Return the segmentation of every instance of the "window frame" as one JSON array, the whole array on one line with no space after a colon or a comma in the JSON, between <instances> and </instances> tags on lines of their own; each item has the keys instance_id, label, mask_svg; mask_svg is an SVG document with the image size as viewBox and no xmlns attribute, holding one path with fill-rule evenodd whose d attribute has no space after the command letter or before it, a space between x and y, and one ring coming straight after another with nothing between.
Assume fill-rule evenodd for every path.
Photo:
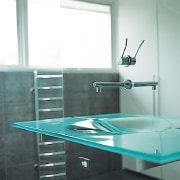
<instances>
[{"instance_id":1,"label":"window frame","mask_svg":"<svg viewBox=\"0 0 180 180\"><path fill-rule=\"evenodd\" d=\"M0 68L3 70L19 69L20 70L31 70L38 69L45 70L49 68L45 67L35 67L29 66L29 62L28 57L29 57L28 46L28 0L15 0L16 2L17 25L17 32L18 52L18 60L19 64L17 65L0 65ZM110 6L111 10L111 59L111 63L112 67L110 68L63 68L62 66L63 71L69 73L98 73L96 72L103 73L114 73L118 72L117 64L117 60L114 57L113 46L114 48L113 28L113 22L115 17L114 16L112 12L115 7L114 4L116 0L104 0L102 3L102 0L76 0L74 1L86 2L95 4L106 5ZM52 68L52 67L49 69L56 70L59 68ZM66 0L69 1L71 0Z\"/></svg>"}]
</instances>

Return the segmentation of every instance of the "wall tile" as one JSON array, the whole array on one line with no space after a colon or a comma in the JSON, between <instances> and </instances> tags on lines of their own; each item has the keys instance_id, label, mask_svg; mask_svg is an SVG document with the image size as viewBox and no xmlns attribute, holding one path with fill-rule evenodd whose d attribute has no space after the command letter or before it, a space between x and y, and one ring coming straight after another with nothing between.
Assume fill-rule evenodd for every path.
<instances>
[{"instance_id":1,"label":"wall tile","mask_svg":"<svg viewBox=\"0 0 180 180\"><path fill-rule=\"evenodd\" d=\"M4 101L3 102L4 98L4 73L2 72L0 72L0 103L1 105Z\"/></svg>"},{"instance_id":2,"label":"wall tile","mask_svg":"<svg viewBox=\"0 0 180 180\"><path fill-rule=\"evenodd\" d=\"M64 74L64 100L65 116L80 116L88 114L89 108L89 95L87 83L88 81L88 75L84 74Z\"/></svg>"},{"instance_id":3,"label":"wall tile","mask_svg":"<svg viewBox=\"0 0 180 180\"><path fill-rule=\"evenodd\" d=\"M6 180L6 176L5 161L5 145L4 141L5 143L4 134L4 73L2 72L0 72L0 85L1 83L0 88L0 129L1 127L0 132L0 179L2 180Z\"/></svg>"},{"instance_id":4,"label":"wall tile","mask_svg":"<svg viewBox=\"0 0 180 180\"><path fill-rule=\"evenodd\" d=\"M23 103L12 103L8 102L10 103L5 103L4 115L5 121L4 120L5 126L5 132L8 133L13 132L11 133L16 132L18 133L19 129L12 127L11 124L13 122L17 122L24 121L33 120L35 119L34 110L34 105L33 107L32 103L26 103L26 104L22 102Z\"/></svg>"},{"instance_id":5,"label":"wall tile","mask_svg":"<svg viewBox=\"0 0 180 180\"><path fill-rule=\"evenodd\" d=\"M23 130L19 130L19 133L15 134L7 134L6 137L6 143L5 141L6 149L5 155L6 157L6 163L7 167L10 167L20 165L26 163L33 163L34 161L35 156L34 147L34 139L33 134L32 132L28 132Z\"/></svg>"},{"instance_id":6,"label":"wall tile","mask_svg":"<svg viewBox=\"0 0 180 180\"><path fill-rule=\"evenodd\" d=\"M4 139L5 138L0 138L0 168L4 168L4 164L5 162L4 159L5 161L4 157L5 153L4 155L5 150Z\"/></svg>"},{"instance_id":7,"label":"wall tile","mask_svg":"<svg viewBox=\"0 0 180 180\"><path fill-rule=\"evenodd\" d=\"M0 138L4 137L4 105L2 104L0 104L0 129L1 127L0 132Z\"/></svg>"},{"instance_id":8,"label":"wall tile","mask_svg":"<svg viewBox=\"0 0 180 180\"><path fill-rule=\"evenodd\" d=\"M37 180L37 171L35 171L34 166L34 164L32 163L27 163L23 164L23 162L21 165L17 165L12 167L8 167L7 170L7 180Z\"/></svg>"},{"instance_id":9,"label":"wall tile","mask_svg":"<svg viewBox=\"0 0 180 180\"><path fill-rule=\"evenodd\" d=\"M5 151L4 138L0 138L0 179L5 180Z\"/></svg>"},{"instance_id":10,"label":"wall tile","mask_svg":"<svg viewBox=\"0 0 180 180\"><path fill-rule=\"evenodd\" d=\"M90 115L97 114L112 113L119 112L119 89L113 88L106 88L102 90L104 92L100 93L96 93L96 91L94 87L93 86L93 82L98 81L116 81L120 80L118 74L86 74L64 74L64 102L65 116L77 116Z\"/></svg>"},{"instance_id":11,"label":"wall tile","mask_svg":"<svg viewBox=\"0 0 180 180\"><path fill-rule=\"evenodd\" d=\"M6 177L5 168L1 168L3 169L0 169L0 179L2 180L6 180Z\"/></svg>"},{"instance_id":12,"label":"wall tile","mask_svg":"<svg viewBox=\"0 0 180 180\"><path fill-rule=\"evenodd\" d=\"M34 94L30 93L30 89L34 86L33 74L30 72L7 72L4 74L4 78L5 98L5 102L8 103L17 102L23 102L32 103L33 99L33 95Z\"/></svg>"}]
</instances>

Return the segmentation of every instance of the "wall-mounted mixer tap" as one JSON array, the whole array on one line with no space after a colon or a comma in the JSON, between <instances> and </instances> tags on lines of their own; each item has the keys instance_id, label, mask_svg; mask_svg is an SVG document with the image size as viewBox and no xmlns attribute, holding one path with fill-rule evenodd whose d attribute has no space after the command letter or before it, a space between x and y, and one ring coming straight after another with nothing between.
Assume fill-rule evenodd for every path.
<instances>
[{"instance_id":1,"label":"wall-mounted mixer tap","mask_svg":"<svg viewBox=\"0 0 180 180\"><path fill-rule=\"evenodd\" d=\"M111 87L115 88L119 88L122 87L126 89L130 89L134 87L150 86L152 87L152 90L156 90L156 86L158 85L158 82L154 81L146 82L133 82L130 80L126 80L122 82L94 82L93 85L96 89L96 92L101 92L101 88L105 88L108 87L113 88Z\"/></svg>"},{"instance_id":2,"label":"wall-mounted mixer tap","mask_svg":"<svg viewBox=\"0 0 180 180\"><path fill-rule=\"evenodd\" d=\"M144 42L146 40L143 40L138 48L134 57L129 56L131 55L124 56L125 51L127 47L127 43L128 39L126 37L126 40L125 47L123 51L122 56L119 61L118 64L119 65L123 65L127 67L131 65L135 65L136 63L136 57L139 51L139 50Z\"/></svg>"}]
</instances>

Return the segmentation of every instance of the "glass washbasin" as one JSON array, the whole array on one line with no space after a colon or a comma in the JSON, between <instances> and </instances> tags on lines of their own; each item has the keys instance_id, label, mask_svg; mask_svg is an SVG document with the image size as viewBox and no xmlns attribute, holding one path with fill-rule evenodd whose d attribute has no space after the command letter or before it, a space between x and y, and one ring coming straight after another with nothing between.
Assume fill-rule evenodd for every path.
<instances>
[{"instance_id":1,"label":"glass washbasin","mask_svg":"<svg viewBox=\"0 0 180 180\"><path fill-rule=\"evenodd\" d=\"M143 132L160 131L164 131L170 129L176 129L180 127L180 121L175 121L170 119L166 119L157 117L126 117L124 118L97 118L99 119L94 118L83 121L80 121L71 125L69 129L84 132L104 132L123 133L121 134L128 133L136 133Z\"/></svg>"},{"instance_id":2,"label":"glass washbasin","mask_svg":"<svg viewBox=\"0 0 180 180\"><path fill-rule=\"evenodd\" d=\"M167 163L180 160L180 140L179 142L180 134L180 117L169 117L155 116L132 114L115 113L113 114L103 114L87 116L73 117L60 118L52 119L47 119L39 121L34 121L16 122L12 123L12 126L32 132L40 133L54 137L77 143L91 147L136 158L161 164Z\"/></svg>"}]
</instances>

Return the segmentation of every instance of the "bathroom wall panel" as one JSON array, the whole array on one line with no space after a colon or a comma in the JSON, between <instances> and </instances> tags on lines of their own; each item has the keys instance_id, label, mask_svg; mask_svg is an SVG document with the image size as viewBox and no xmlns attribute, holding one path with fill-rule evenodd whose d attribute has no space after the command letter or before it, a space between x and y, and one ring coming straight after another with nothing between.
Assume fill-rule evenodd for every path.
<instances>
[{"instance_id":1,"label":"bathroom wall panel","mask_svg":"<svg viewBox=\"0 0 180 180\"><path fill-rule=\"evenodd\" d=\"M22 130L18 132L20 133L12 134L7 134L6 136L6 140L5 145L6 143L6 153L5 151L6 159L6 163L7 167L11 167L12 166L14 167L18 165L25 164L30 162L34 162L34 148L33 143L34 145L33 133L29 132L26 133Z\"/></svg>"},{"instance_id":2,"label":"bathroom wall panel","mask_svg":"<svg viewBox=\"0 0 180 180\"><path fill-rule=\"evenodd\" d=\"M16 102L12 103L8 102L10 103L5 103L4 105L5 111L4 109L4 114L5 122L4 120L5 127L5 131L11 133L15 132L17 133L20 131L16 128L12 128L11 125L12 122L17 122L24 121L33 120L35 119L34 114L34 105L31 103L25 103L21 102L15 103Z\"/></svg>"},{"instance_id":3,"label":"bathroom wall panel","mask_svg":"<svg viewBox=\"0 0 180 180\"><path fill-rule=\"evenodd\" d=\"M4 74L2 73L0 73L0 129L1 127L0 132L0 138L3 138L4 136Z\"/></svg>"},{"instance_id":4,"label":"bathroom wall panel","mask_svg":"<svg viewBox=\"0 0 180 180\"><path fill-rule=\"evenodd\" d=\"M65 116L77 116L90 115L112 113L119 113L119 88L104 88L101 93L96 93L96 90L93 86L93 82L98 81L119 81L119 74L83 74L85 73L79 74L68 74L64 73L64 100ZM112 171L117 169L121 169L121 155L112 153L105 151L100 150L68 141L66 141L66 154L67 170L67 174L68 180L78 180L96 176L97 175L105 172ZM79 156L80 157L90 158L90 169L89 171L85 169L80 168Z\"/></svg>"},{"instance_id":5,"label":"bathroom wall panel","mask_svg":"<svg viewBox=\"0 0 180 180\"><path fill-rule=\"evenodd\" d=\"M128 38L127 48L124 55L134 56L136 52L138 47L143 39L145 41L140 50L136 58L137 62L134 66L125 67L123 66L119 66L119 70L121 81L129 79L134 82L153 81L153 75L157 81L158 78L157 69L157 42L156 9L156 0L120 0L119 3L119 11L117 16L118 20L118 24L119 34L117 34L117 39L119 43L118 57L120 57L122 53L125 46L125 39ZM149 114L153 114L153 92L151 87L137 87L127 90L121 89L120 94L121 112L124 113Z\"/></svg>"},{"instance_id":6,"label":"bathroom wall panel","mask_svg":"<svg viewBox=\"0 0 180 180\"><path fill-rule=\"evenodd\" d=\"M33 101L32 103L33 98L33 94L30 93L30 88L34 86L33 72L5 72L4 75L4 89L6 93L5 94L5 102L8 103L18 103L18 102L22 104L23 103L31 103L32 105Z\"/></svg>"},{"instance_id":7,"label":"bathroom wall panel","mask_svg":"<svg viewBox=\"0 0 180 180\"><path fill-rule=\"evenodd\" d=\"M27 163L25 164L17 165L13 167L14 166L10 167L9 167L5 170L7 170L7 175L6 180L38 180L37 175L34 170L33 164L31 163Z\"/></svg>"},{"instance_id":8,"label":"bathroom wall panel","mask_svg":"<svg viewBox=\"0 0 180 180\"><path fill-rule=\"evenodd\" d=\"M101 91L102 89L101 93L97 93L95 87L94 89L93 84L96 80L96 82L108 81L106 82L118 82L119 80L118 74L110 74L112 75L102 74L97 75L91 74L93 75L89 75L89 114L103 114L110 113L119 112L119 101L117 101L117 97L119 100L119 88L102 88Z\"/></svg>"},{"instance_id":9,"label":"bathroom wall panel","mask_svg":"<svg viewBox=\"0 0 180 180\"><path fill-rule=\"evenodd\" d=\"M4 113L4 107L3 103L0 103L0 129L1 127L0 132L0 138L3 138L4 136L4 116L3 111Z\"/></svg>"},{"instance_id":10,"label":"bathroom wall panel","mask_svg":"<svg viewBox=\"0 0 180 180\"><path fill-rule=\"evenodd\" d=\"M4 108L5 128L6 132L17 132L17 129L11 127L11 123L13 122L31 120L35 119L34 114L34 95L30 92L30 88L33 87L33 78L32 73L28 72L4 72L4 82L5 80L4 87L4 92L5 90L4 97Z\"/></svg>"},{"instance_id":11,"label":"bathroom wall panel","mask_svg":"<svg viewBox=\"0 0 180 180\"><path fill-rule=\"evenodd\" d=\"M179 61L180 53L179 49L180 47L180 20L179 22L180 16L180 0L168 0L164 1L160 0L158 3L158 15L159 37L159 70L160 82L159 97L160 95L159 102L159 114L163 116L169 116L180 117L180 95L179 90L180 86L179 81L180 73L179 69L180 65L180 59ZM180 178L180 173L179 169L180 167L180 163L178 160L177 162L171 163L163 166L162 171L164 180L170 180L168 179L179 180Z\"/></svg>"},{"instance_id":12,"label":"bathroom wall panel","mask_svg":"<svg viewBox=\"0 0 180 180\"><path fill-rule=\"evenodd\" d=\"M89 96L88 85L89 87L88 80L88 75L86 74L64 74L64 108L65 116L81 116L89 114Z\"/></svg>"},{"instance_id":13,"label":"bathroom wall panel","mask_svg":"<svg viewBox=\"0 0 180 180\"><path fill-rule=\"evenodd\" d=\"M5 139L1 137L0 138L0 179L5 180L6 175L5 171L6 173L5 164L5 142L4 144L5 140Z\"/></svg>"},{"instance_id":14,"label":"bathroom wall panel","mask_svg":"<svg viewBox=\"0 0 180 180\"><path fill-rule=\"evenodd\" d=\"M180 86L179 84L179 80L180 72L179 74L180 60L179 61L180 53L179 49L180 45L180 20L179 22L180 16L180 1L178 0L168 0L164 1L160 0L159 2L158 0L158 15L159 37L159 65L160 87L159 91L160 99L159 97L160 103L160 115L167 116L180 116L179 105L180 107L180 95L179 90Z\"/></svg>"},{"instance_id":15,"label":"bathroom wall panel","mask_svg":"<svg viewBox=\"0 0 180 180\"><path fill-rule=\"evenodd\" d=\"M81 116L85 115L102 114L119 112L119 103L117 98L119 98L119 89L113 88L102 89L102 93L96 93L96 89L93 86L93 82L98 81L118 81L119 79L118 74L68 74L64 73L64 102L65 116Z\"/></svg>"},{"instance_id":16,"label":"bathroom wall panel","mask_svg":"<svg viewBox=\"0 0 180 180\"><path fill-rule=\"evenodd\" d=\"M5 180L6 180L6 171L5 164L6 166L5 162L6 164L5 157L5 135L4 118L4 74L0 73L0 85L1 83L0 88L0 179Z\"/></svg>"},{"instance_id":17,"label":"bathroom wall panel","mask_svg":"<svg viewBox=\"0 0 180 180\"><path fill-rule=\"evenodd\" d=\"M18 121L34 120L34 103L33 98L34 100L33 94L31 94L29 90L33 85L33 72L20 72L16 71L14 72L0 72L0 81L2 86L0 88L0 97L2 98L0 102L0 125L1 129L0 134L0 158L2 162L0 162L0 179L5 180L16 180L23 179L36 180L32 175L38 171L34 169L35 159L34 134L26 131L17 129L12 127L10 123Z\"/></svg>"},{"instance_id":18,"label":"bathroom wall panel","mask_svg":"<svg viewBox=\"0 0 180 180\"><path fill-rule=\"evenodd\" d=\"M34 158L35 160L34 153L35 153L34 146L34 134L26 131L11 127L11 123L13 122L30 120L34 120L34 105L33 96L29 91L33 84L33 78L32 73L28 72L4 72L4 101L4 114L3 112L4 120L4 132L5 130L4 138L6 139L5 144L6 169L6 174L7 178L6 180L14 179L15 180L21 179L21 177L16 171L19 167L19 172L23 173L24 171L29 172L28 176L36 172L34 168L33 171L26 169L28 164L35 165ZM10 175L14 174L14 176Z\"/></svg>"},{"instance_id":19,"label":"bathroom wall panel","mask_svg":"<svg viewBox=\"0 0 180 180\"><path fill-rule=\"evenodd\" d=\"M0 104L3 104L4 98L4 74L2 73L0 73L0 85L1 83L0 90Z\"/></svg>"}]
</instances>

